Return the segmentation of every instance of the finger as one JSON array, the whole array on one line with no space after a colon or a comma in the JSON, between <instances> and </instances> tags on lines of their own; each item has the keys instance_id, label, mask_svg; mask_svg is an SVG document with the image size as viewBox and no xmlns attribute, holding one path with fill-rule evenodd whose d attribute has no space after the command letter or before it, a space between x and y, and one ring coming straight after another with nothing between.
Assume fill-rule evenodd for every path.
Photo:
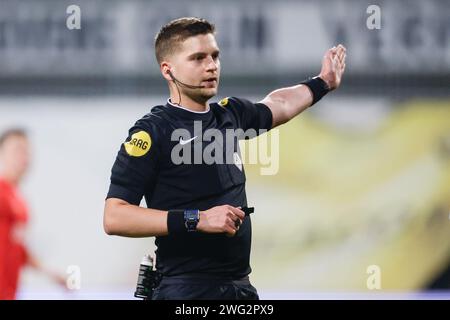
<instances>
[{"instance_id":1,"label":"finger","mask_svg":"<svg viewBox=\"0 0 450 320\"><path fill-rule=\"evenodd\" d=\"M335 58L335 62L336 70L342 69L341 68L342 64L340 59L337 57Z\"/></svg>"},{"instance_id":2,"label":"finger","mask_svg":"<svg viewBox=\"0 0 450 320\"><path fill-rule=\"evenodd\" d=\"M329 57L332 57L335 53L335 47L329 49L325 52L324 59L326 59Z\"/></svg>"},{"instance_id":3,"label":"finger","mask_svg":"<svg viewBox=\"0 0 450 320\"><path fill-rule=\"evenodd\" d=\"M345 59L346 55L345 51L343 51L339 53L338 56L341 61L344 59Z\"/></svg>"},{"instance_id":4,"label":"finger","mask_svg":"<svg viewBox=\"0 0 450 320\"><path fill-rule=\"evenodd\" d=\"M241 209L230 206L230 210L231 210L233 214L235 214L238 218L243 219L245 218L245 211L244 213Z\"/></svg>"},{"instance_id":5,"label":"finger","mask_svg":"<svg viewBox=\"0 0 450 320\"><path fill-rule=\"evenodd\" d=\"M343 51L342 51L338 53L337 52L336 56L340 62L341 61L343 60L345 56L345 52Z\"/></svg>"},{"instance_id":6,"label":"finger","mask_svg":"<svg viewBox=\"0 0 450 320\"><path fill-rule=\"evenodd\" d=\"M344 67L345 63L344 59L343 61L340 61L340 69L342 70Z\"/></svg>"},{"instance_id":7,"label":"finger","mask_svg":"<svg viewBox=\"0 0 450 320\"><path fill-rule=\"evenodd\" d=\"M332 60L331 67L332 65L332 70L333 72L337 70L338 68L339 70L339 59L336 57L335 56Z\"/></svg>"},{"instance_id":8,"label":"finger","mask_svg":"<svg viewBox=\"0 0 450 320\"><path fill-rule=\"evenodd\" d=\"M239 230L241 223L242 223L240 219L236 219L235 221L231 220L227 221L227 223L226 227L230 228L236 231Z\"/></svg>"},{"instance_id":9,"label":"finger","mask_svg":"<svg viewBox=\"0 0 450 320\"><path fill-rule=\"evenodd\" d=\"M340 56L336 56L336 62L340 65L342 65L343 61L343 58Z\"/></svg>"},{"instance_id":10,"label":"finger","mask_svg":"<svg viewBox=\"0 0 450 320\"><path fill-rule=\"evenodd\" d=\"M236 221L240 220L238 219L235 221L231 219L227 219L226 223L226 227L230 228L234 230L236 230L237 226L236 225Z\"/></svg>"},{"instance_id":11,"label":"finger","mask_svg":"<svg viewBox=\"0 0 450 320\"><path fill-rule=\"evenodd\" d=\"M340 50L346 51L345 45L344 47L342 44L340 44L336 47Z\"/></svg>"},{"instance_id":12,"label":"finger","mask_svg":"<svg viewBox=\"0 0 450 320\"><path fill-rule=\"evenodd\" d=\"M332 57L333 58L336 54L337 53L336 49L330 49L329 53L328 53L330 57Z\"/></svg>"},{"instance_id":13,"label":"finger","mask_svg":"<svg viewBox=\"0 0 450 320\"><path fill-rule=\"evenodd\" d=\"M232 237L236 234L236 230L232 228L228 228L226 231L226 235L229 237Z\"/></svg>"},{"instance_id":14,"label":"finger","mask_svg":"<svg viewBox=\"0 0 450 320\"><path fill-rule=\"evenodd\" d=\"M346 52L344 48L342 47L338 48L338 49L336 53L339 57L342 57Z\"/></svg>"},{"instance_id":15,"label":"finger","mask_svg":"<svg viewBox=\"0 0 450 320\"><path fill-rule=\"evenodd\" d=\"M343 55L339 57L339 60L341 67L344 63L345 65L346 54L344 53Z\"/></svg>"},{"instance_id":16,"label":"finger","mask_svg":"<svg viewBox=\"0 0 450 320\"><path fill-rule=\"evenodd\" d=\"M323 66L331 65L332 66L334 62L333 63L333 58L332 54L326 54L323 61Z\"/></svg>"},{"instance_id":17,"label":"finger","mask_svg":"<svg viewBox=\"0 0 450 320\"><path fill-rule=\"evenodd\" d=\"M230 210L231 211L228 211L227 215L228 219L232 220L230 221L234 223L234 222L240 218Z\"/></svg>"}]
</instances>

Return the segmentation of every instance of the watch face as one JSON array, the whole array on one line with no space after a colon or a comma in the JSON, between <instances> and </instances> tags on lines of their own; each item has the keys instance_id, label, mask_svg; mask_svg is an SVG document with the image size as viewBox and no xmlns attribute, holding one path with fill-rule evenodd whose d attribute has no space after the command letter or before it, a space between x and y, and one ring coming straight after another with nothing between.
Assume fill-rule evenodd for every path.
<instances>
[{"instance_id":1,"label":"watch face","mask_svg":"<svg viewBox=\"0 0 450 320\"><path fill-rule=\"evenodd\" d=\"M187 230L190 231L196 231L197 221L187 221L186 224Z\"/></svg>"}]
</instances>

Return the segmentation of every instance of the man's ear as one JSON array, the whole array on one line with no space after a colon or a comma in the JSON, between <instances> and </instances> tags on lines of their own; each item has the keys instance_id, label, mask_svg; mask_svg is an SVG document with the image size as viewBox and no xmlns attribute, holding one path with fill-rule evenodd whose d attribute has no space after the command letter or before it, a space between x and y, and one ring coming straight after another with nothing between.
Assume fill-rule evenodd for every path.
<instances>
[{"instance_id":1,"label":"man's ear","mask_svg":"<svg viewBox=\"0 0 450 320\"><path fill-rule=\"evenodd\" d=\"M163 61L160 65L160 69L163 76L167 81L172 81L172 78L170 74L171 68L170 64L167 62Z\"/></svg>"}]
</instances>

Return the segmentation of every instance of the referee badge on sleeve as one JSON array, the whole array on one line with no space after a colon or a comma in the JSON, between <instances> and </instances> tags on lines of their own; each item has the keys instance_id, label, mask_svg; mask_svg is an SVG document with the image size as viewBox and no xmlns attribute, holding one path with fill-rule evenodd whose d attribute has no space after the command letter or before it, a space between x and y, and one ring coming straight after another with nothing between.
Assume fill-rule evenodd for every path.
<instances>
[{"instance_id":1,"label":"referee badge on sleeve","mask_svg":"<svg viewBox=\"0 0 450 320\"><path fill-rule=\"evenodd\" d=\"M229 103L228 98L225 98L221 100L218 104L223 107L225 107L228 103L228 101Z\"/></svg>"},{"instance_id":2,"label":"referee badge on sleeve","mask_svg":"<svg viewBox=\"0 0 450 320\"><path fill-rule=\"evenodd\" d=\"M130 141L124 143L124 146L126 151L128 155L135 157L139 157L143 156L149 152L152 143L150 135L146 132L144 131L140 131L133 134L132 135Z\"/></svg>"}]
</instances>

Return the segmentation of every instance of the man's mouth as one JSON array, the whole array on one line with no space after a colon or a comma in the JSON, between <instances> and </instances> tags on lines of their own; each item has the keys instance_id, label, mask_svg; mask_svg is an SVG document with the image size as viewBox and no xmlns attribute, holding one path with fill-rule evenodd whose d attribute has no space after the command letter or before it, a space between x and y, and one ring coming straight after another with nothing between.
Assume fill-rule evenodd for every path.
<instances>
[{"instance_id":1,"label":"man's mouth","mask_svg":"<svg viewBox=\"0 0 450 320\"><path fill-rule=\"evenodd\" d=\"M216 77L213 77L209 78L203 81L203 83L205 83L207 87L215 87L217 84L217 79Z\"/></svg>"}]
</instances>

